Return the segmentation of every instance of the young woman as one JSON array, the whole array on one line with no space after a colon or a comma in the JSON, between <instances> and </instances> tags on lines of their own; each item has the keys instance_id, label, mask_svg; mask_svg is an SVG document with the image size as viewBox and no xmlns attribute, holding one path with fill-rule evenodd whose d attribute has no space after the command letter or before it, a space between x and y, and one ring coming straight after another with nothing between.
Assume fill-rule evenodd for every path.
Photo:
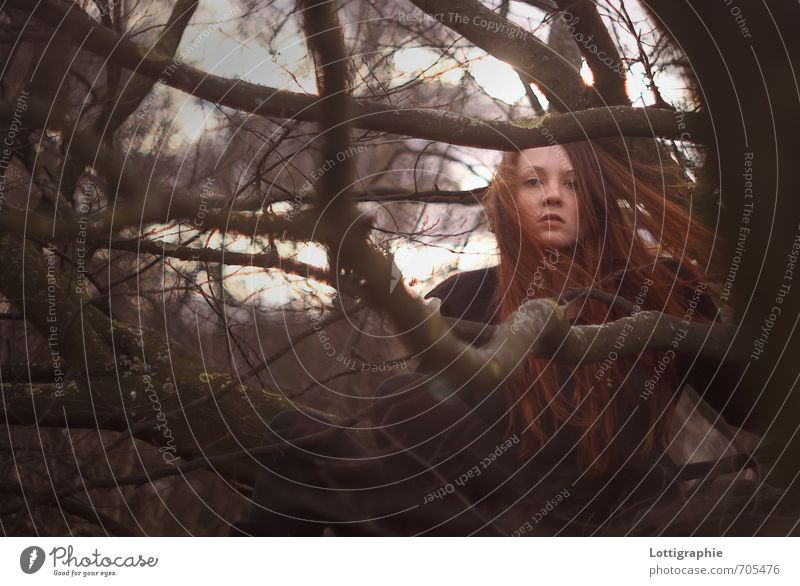
<instances>
[{"instance_id":1,"label":"young woman","mask_svg":"<svg viewBox=\"0 0 800 586\"><path fill-rule=\"evenodd\" d=\"M672 534L743 535L790 533L797 521L782 512L766 514L780 497L735 472L725 477L706 475L690 489L682 479L687 474L668 457L669 432L681 386L688 380L735 425L744 422L744 414L725 411L727 382L717 377L712 387L704 377L717 371L680 352L680 336L676 337L676 351L624 354L625 335L621 335L603 362L570 367L531 356L505 383L478 396L429 384L425 372L398 374L379 385L367 431L331 430L332 423L297 411L280 413L271 423L266 440L282 447L262 457L251 517L233 528L232 535L319 535L328 526L335 534L564 535ZM656 146L630 148L622 141L598 140L505 153L486 196L487 212L498 243L500 263L488 269L461 273L444 281L425 297L440 297L442 315L491 324L502 323L530 298L559 297L571 290L592 288L632 302L634 311L658 310L694 323L714 321L718 312L707 291L711 278L704 272L713 235L697 221L685 178ZM568 304L567 315L574 325L606 323L631 314L631 306L585 295ZM291 440L311 435L314 440L295 444Z\"/></svg>"}]
</instances>

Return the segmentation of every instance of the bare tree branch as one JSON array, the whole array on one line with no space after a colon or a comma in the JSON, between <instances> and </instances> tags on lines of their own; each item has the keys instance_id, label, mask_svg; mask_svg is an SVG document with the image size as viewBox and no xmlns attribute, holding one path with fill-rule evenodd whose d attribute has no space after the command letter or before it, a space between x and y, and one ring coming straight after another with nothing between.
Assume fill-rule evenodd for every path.
<instances>
[{"instance_id":1,"label":"bare tree branch","mask_svg":"<svg viewBox=\"0 0 800 586\"><path fill-rule=\"evenodd\" d=\"M108 248L116 250L124 250L141 254L152 254L164 258L172 258L195 262L207 262L248 267L271 268L328 283L353 297L357 297L360 292L356 284L340 278L326 270L304 263L281 257L276 251L264 253L242 253L203 247L199 248L177 245L161 241L134 239L113 239L105 243Z\"/></svg>"},{"instance_id":2,"label":"bare tree branch","mask_svg":"<svg viewBox=\"0 0 800 586\"><path fill-rule=\"evenodd\" d=\"M447 113L439 109L428 110L418 107L401 108L358 100L348 103L352 123L360 128L439 141L458 145L505 150L543 146L554 143L618 135L676 138L687 135L692 140L703 140L703 118L697 114L682 114L686 119L679 119L675 112L650 109L619 107L586 109L570 114L548 117L535 129L509 123L478 120ZM54 26L87 49L102 57L111 59L142 75L161 80L168 85L207 101L257 115L313 121L323 121L323 103L318 97L284 91L239 80L231 80L212 75L189 66L179 61L149 57L142 49L102 27L77 9L63 6L51 0L43 0L36 9L22 0L9 0L8 4L44 20Z\"/></svg>"}]
</instances>

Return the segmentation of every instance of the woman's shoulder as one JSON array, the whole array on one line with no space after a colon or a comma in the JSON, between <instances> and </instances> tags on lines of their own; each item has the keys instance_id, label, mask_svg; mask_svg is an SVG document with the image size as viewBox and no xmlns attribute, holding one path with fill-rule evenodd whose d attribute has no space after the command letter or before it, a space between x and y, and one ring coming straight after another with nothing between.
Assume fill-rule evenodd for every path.
<instances>
[{"instance_id":1,"label":"woman's shoulder","mask_svg":"<svg viewBox=\"0 0 800 586\"><path fill-rule=\"evenodd\" d=\"M440 313L445 316L486 323L490 322L494 313L493 300L494 294L497 284L497 266L459 272L448 277L429 291L424 297L428 299L432 297L439 298L441 302L439 309Z\"/></svg>"}]
</instances>

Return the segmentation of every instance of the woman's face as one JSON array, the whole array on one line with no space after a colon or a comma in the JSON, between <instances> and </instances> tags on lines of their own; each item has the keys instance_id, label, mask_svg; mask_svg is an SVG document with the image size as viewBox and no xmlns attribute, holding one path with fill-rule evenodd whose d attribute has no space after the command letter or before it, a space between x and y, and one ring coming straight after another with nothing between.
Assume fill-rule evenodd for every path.
<instances>
[{"instance_id":1,"label":"woman's face","mask_svg":"<svg viewBox=\"0 0 800 586\"><path fill-rule=\"evenodd\" d=\"M565 149L557 145L522 150L518 158L517 169L520 182L518 192L518 202L523 222L532 227L535 233L544 244L562 251L569 249L576 243L578 235L578 214L577 189L575 172Z\"/></svg>"}]
</instances>

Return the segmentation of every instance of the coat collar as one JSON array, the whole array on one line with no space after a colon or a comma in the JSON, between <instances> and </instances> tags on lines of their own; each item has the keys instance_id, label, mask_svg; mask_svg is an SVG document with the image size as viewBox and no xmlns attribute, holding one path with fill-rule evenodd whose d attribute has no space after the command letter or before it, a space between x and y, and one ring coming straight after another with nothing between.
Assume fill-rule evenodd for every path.
<instances>
[{"instance_id":1,"label":"coat collar","mask_svg":"<svg viewBox=\"0 0 800 586\"><path fill-rule=\"evenodd\" d=\"M425 299L436 297L441 299L440 312L444 316L490 324L494 323L495 313L493 297L497 284L497 266L461 272L449 277L436 286L425 295Z\"/></svg>"}]
</instances>

